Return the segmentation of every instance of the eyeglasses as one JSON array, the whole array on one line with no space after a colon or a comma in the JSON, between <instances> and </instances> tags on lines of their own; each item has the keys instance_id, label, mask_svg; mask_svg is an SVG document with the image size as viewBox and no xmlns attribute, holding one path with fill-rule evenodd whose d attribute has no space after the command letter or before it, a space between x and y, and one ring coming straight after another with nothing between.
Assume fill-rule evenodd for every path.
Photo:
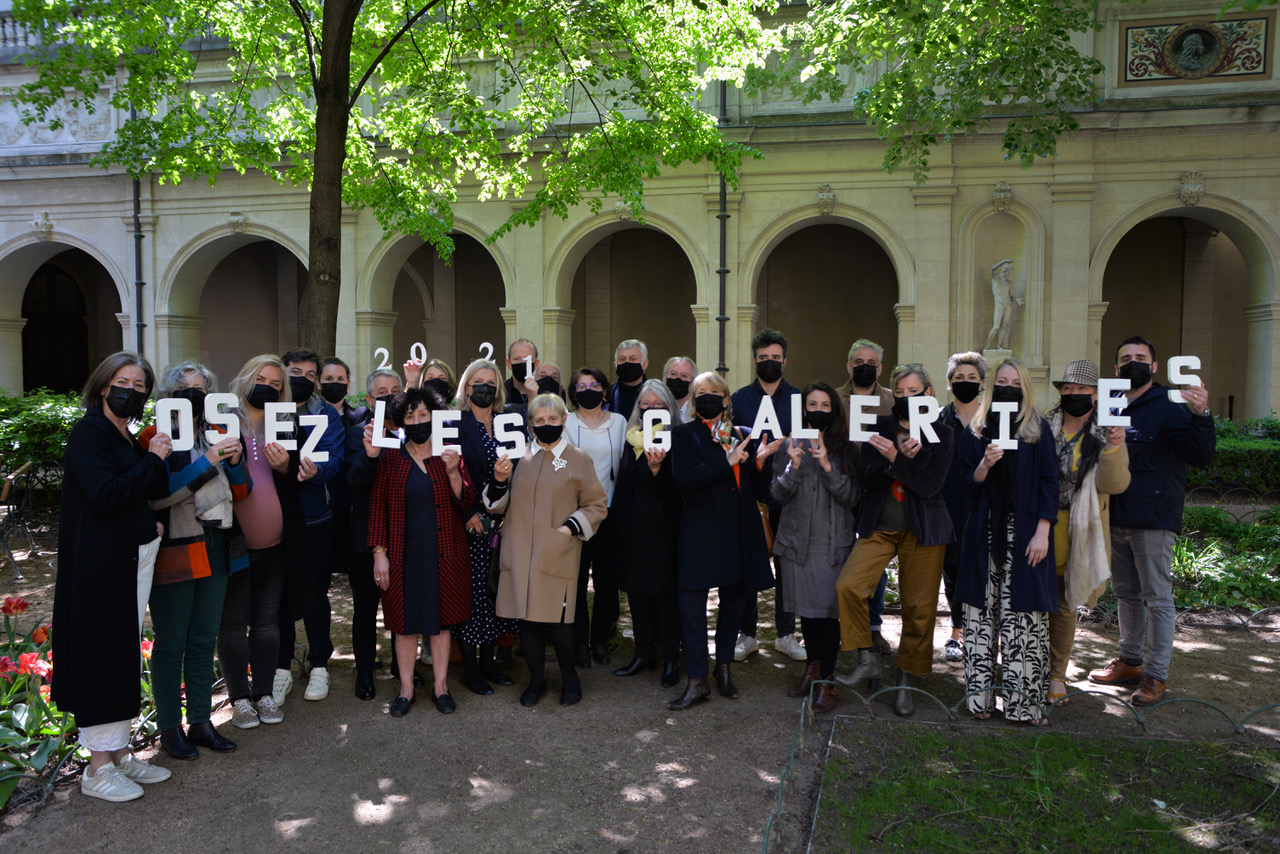
<instances>
[{"instance_id":1,"label":"eyeglasses","mask_svg":"<svg viewBox=\"0 0 1280 854\"><path fill-rule=\"evenodd\" d=\"M575 391L597 390L602 392L603 388L599 382L593 382L589 384L584 384L580 383L575 386Z\"/></svg>"}]
</instances>

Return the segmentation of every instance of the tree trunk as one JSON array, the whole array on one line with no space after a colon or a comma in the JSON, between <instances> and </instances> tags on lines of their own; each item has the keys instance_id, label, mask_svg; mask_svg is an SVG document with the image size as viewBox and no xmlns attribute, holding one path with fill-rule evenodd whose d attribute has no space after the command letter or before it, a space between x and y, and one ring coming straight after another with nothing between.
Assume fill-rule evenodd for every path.
<instances>
[{"instance_id":1,"label":"tree trunk","mask_svg":"<svg viewBox=\"0 0 1280 854\"><path fill-rule=\"evenodd\" d=\"M342 187L346 142L349 125L350 60L353 26L361 5L360 0L325 0L319 52L316 92L316 129L309 217L309 257L307 283L299 305L299 328L302 345L316 351L323 359L336 353L336 331L342 276L341 241Z\"/></svg>"}]
</instances>

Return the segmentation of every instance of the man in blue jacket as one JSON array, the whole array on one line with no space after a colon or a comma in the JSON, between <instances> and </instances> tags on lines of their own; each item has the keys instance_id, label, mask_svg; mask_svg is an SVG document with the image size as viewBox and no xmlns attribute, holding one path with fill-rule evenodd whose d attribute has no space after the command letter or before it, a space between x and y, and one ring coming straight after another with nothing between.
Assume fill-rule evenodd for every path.
<instances>
[{"instance_id":1,"label":"man in blue jacket","mask_svg":"<svg viewBox=\"0 0 1280 854\"><path fill-rule=\"evenodd\" d=\"M1209 464L1216 446L1215 430L1205 387L1184 388L1185 405L1170 401L1168 388L1152 381L1158 369L1154 346L1150 340L1136 335L1123 341L1117 352L1116 376L1129 379L1128 406L1121 412L1131 419L1126 433L1131 475L1130 488L1112 499L1110 514L1112 553L1112 587L1117 598L1120 630L1119 657L1102 669L1090 672L1089 681L1107 685L1139 685L1130 701L1137 706L1149 706L1164 698L1173 644L1176 617L1171 575L1174 542L1181 529L1188 465L1201 466Z\"/></svg>"}]
</instances>

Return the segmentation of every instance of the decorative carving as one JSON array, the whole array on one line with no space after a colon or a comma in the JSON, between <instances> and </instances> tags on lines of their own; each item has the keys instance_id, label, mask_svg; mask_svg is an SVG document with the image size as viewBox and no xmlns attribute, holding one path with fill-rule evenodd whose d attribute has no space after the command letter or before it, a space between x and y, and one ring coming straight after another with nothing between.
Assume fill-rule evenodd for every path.
<instances>
[{"instance_id":1,"label":"decorative carving","mask_svg":"<svg viewBox=\"0 0 1280 854\"><path fill-rule=\"evenodd\" d=\"M832 214L836 200L836 194L832 187L829 183L824 183L817 189L817 206L820 215L827 216Z\"/></svg>"},{"instance_id":2,"label":"decorative carving","mask_svg":"<svg viewBox=\"0 0 1280 854\"><path fill-rule=\"evenodd\" d=\"M1022 306L1026 301L1015 294L1016 286L1012 279L1013 259L1004 259L991 266L991 285L995 303L993 324L983 349L1009 350L1011 345L1015 311L1014 305Z\"/></svg>"},{"instance_id":3,"label":"decorative carving","mask_svg":"<svg viewBox=\"0 0 1280 854\"><path fill-rule=\"evenodd\" d=\"M32 229L41 241L48 241L52 239L53 225L50 219L47 211L41 211L36 214L31 224Z\"/></svg>"},{"instance_id":4,"label":"decorative carving","mask_svg":"<svg viewBox=\"0 0 1280 854\"><path fill-rule=\"evenodd\" d=\"M615 202L614 210L620 220L629 222L632 218L632 211L630 206L624 201L620 199Z\"/></svg>"},{"instance_id":5,"label":"decorative carving","mask_svg":"<svg viewBox=\"0 0 1280 854\"><path fill-rule=\"evenodd\" d=\"M1182 175L1179 195L1182 203L1186 206L1195 206L1202 200L1204 192L1204 175L1198 171L1187 171Z\"/></svg>"},{"instance_id":6,"label":"decorative carving","mask_svg":"<svg viewBox=\"0 0 1280 854\"><path fill-rule=\"evenodd\" d=\"M232 231L238 233L246 233L249 222L247 215L242 212L236 211L228 213L228 224Z\"/></svg>"},{"instance_id":7,"label":"decorative carving","mask_svg":"<svg viewBox=\"0 0 1280 854\"><path fill-rule=\"evenodd\" d=\"M1013 193L1011 185L1006 181L1002 180L995 183L992 193L993 208L999 213L1007 213L1010 207Z\"/></svg>"},{"instance_id":8,"label":"decorative carving","mask_svg":"<svg viewBox=\"0 0 1280 854\"><path fill-rule=\"evenodd\" d=\"M1167 82L1182 83L1210 78L1228 78L1269 74L1266 57L1271 49L1270 38L1274 17L1270 13L1209 21L1183 21L1164 19L1134 23L1126 26L1124 40L1124 84Z\"/></svg>"}]
</instances>

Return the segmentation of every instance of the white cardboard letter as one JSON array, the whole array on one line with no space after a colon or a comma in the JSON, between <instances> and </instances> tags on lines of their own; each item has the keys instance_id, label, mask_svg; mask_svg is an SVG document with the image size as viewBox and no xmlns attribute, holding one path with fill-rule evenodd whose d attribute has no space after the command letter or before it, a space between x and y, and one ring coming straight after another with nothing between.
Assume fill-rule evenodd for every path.
<instances>
[{"instance_id":1,"label":"white cardboard letter","mask_svg":"<svg viewBox=\"0 0 1280 854\"><path fill-rule=\"evenodd\" d=\"M765 396L762 400L749 436L754 439L758 438L766 431L770 432L774 439L779 438L784 435L775 409L771 398Z\"/></svg>"},{"instance_id":2,"label":"white cardboard letter","mask_svg":"<svg viewBox=\"0 0 1280 854\"><path fill-rule=\"evenodd\" d=\"M1012 436L1012 416L1019 409L1019 404L1014 401L992 402L990 410L999 413L999 426L997 438L992 442L999 448L1006 450L1015 450L1018 446L1018 440Z\"/></svg>"},{"instance_id":3,"label":"white cardboard letter","mask_svg":"<svg viewBox=\"0 0 1280 854\"><path fill-rule=\"evenodd\" d=\"M310 459L315 463L321 463L329 461L329 451L315 451L316 447L323 436L328 424L328 418L325 414L303 415L299 420L302 428L311 427L310 432L300 452L300 457L304 459Z\"/></svg>"},{"instance_id":4,"label":"white cardboard letter","mask_svg":"<svg viewBox=\"0 0 1280 854\"><path fill-rule=\"evenodd\" d=\"M817 440L820 431L815 428L803 427L804 422L802 417L803 395L795 392L791 396L791 415L792 427L791 438L800 439Z\"/></svg>"},{"instance_id":5,"label":"white cardboard letter","mask_svg":"<svg viewBox=\"0 0 1280 854\"><path fill-rule=\"evenodd\" d=\"M446 439L457 439L459 435L456 423L461 419L462 413L456 410L438 410L432 413L432 456L439 456L446 448L460 450L460 446L455 443L447 443Z\"/></svg>"},{"instance_id":6,"label":"white cardboard letter","mask_svg":"<svg viewBox=\"0 0 1280 854\"><path fill-rule=\"evenodd\" d=\"M194 424L190 400L179 398L165 398L157 401L154 411L157 431L171 437L173 451L190 451L194 446ZM173 429L173 417L176 413L178 417L179 438L174 438Z\"/></svg>"},{"instance_id":7,"label":"white cardboard letter","mask_svg":"<svg viewBox=\"0 0 1280 854\"><path fill-rule=\"evenodd\" d=\"M875 435L874 431L864 429L863 425L873 426L876 419L875 413L863 412L864 408L871 408L879 405L881 399L876 395L851 395L849 403L849 440L855 442L865 442Z\"/></svg>"},{"instance_id":8,"label":"white cardboard letter","mask_svg":"<svg viewBox=\"0 0 1280 854\"><path fill-rule=\"evenodd\" d=\"M288 423L283 423L279 420L281 415L287 415L296 411L295 404L288 402L270 402L265 404L265 429L264 444L276 443L283 449L287 451L297 450L297 442L292 439L281 439L280 436L284 429L292 429L292 425Z\"/></svg>"},{"instance_id":9,"label":"white cardboard letter","mask_svg":"<svg viewBox=\"0 0 1280 854\"><path fill-rule=\"evenodd\" d=\"M932 426L940 414L940 407L935 397L922 395L909 397L909 433L911 438L918 442L925 441L936 443L940 440Z\"/></svg>"},{"instance_id":10,"label":"white cardboard letter","mask_svg":"<svg viewBox=\"0 0 1280 854\"><path fill-rule=\"evenodd\" d=\"M655 425L661 424L666 428L670 428L671 414L664 409L649 409L642 415L643 435L643 445L646 450L654 449L669 450L671 443L671 435L669 429L657 430Z\"/></svg>"},{"instance_id":11,"label":"white cardboard letter","mask_svg":"<svg viewBox=\"0 0 1280 854\"><path fill-rule=\"evenodd\" d=\"M233 393L213 393L207 395L205 399L205 420L211 425L222 425L225 429L225 434L211 428L205 432L206 440L212 445L225 438L240 439L240 420L234 413L220 411L219 407L235 408L239 405L238 398Z\"/></svg>"},{"instance_id":12,"label":"white cardboard letter","mask_svg":"<svg viewBox=\"0 0 1280 854\"><path fill-rule=\"evenodd\" d=\"M386 401L382 399L375 400L373 422L375 426L372 444L378 448L400 448L400 442L397 436L387 434L385 430L386 409L387 405Z\"/></svg>"},{"instance_id":13,"label":"white cardboard letter","mask_svg":"<svg viewBox=\"0 0 1280 854\"><path fill-rule=\"evenodd\" d=\"M1130 417L1117 414L1129 405L1128 398L1123 395L1113 396L1113 392L1122 392L1128 390L1131 386L1129 379L1115 378L1100 378L1098 386L1098 394L1099 406L1097 422L1100 426L1115 426L1126 427L1130 426Z\"/></svg>"},{"instance_id":14,"label":"white cardboard letter","mask_svg":"<svg viewBox=\"0 0 1280 854\"><path fill-rule=\"evenodd\" d=\"M1204 384L1197 375L1184 373L1184 370L1200 370L1202 361L1196 356L1177 356L1169 359L1166 364L1170 383L1174 385L1186 385L1194 387L1200 387ZM1172 402L1181 404L1186 402L1181 392L1176 389L1168 389L1168 397Z\"/></svg>"},{"instance_id":15,"label":"white cardboard letter","mask_svg":"<svg viewBox=\"0 0 1280 854\"><path fill-rule=\"evenodd\" d=\"M503 413L495 417L493 422L495 439L505 450L509 459L518 460L524 456L527 445L526 436L521 426L522 422L521 416L516 413Z\"/></svg>"}]
</instances>

